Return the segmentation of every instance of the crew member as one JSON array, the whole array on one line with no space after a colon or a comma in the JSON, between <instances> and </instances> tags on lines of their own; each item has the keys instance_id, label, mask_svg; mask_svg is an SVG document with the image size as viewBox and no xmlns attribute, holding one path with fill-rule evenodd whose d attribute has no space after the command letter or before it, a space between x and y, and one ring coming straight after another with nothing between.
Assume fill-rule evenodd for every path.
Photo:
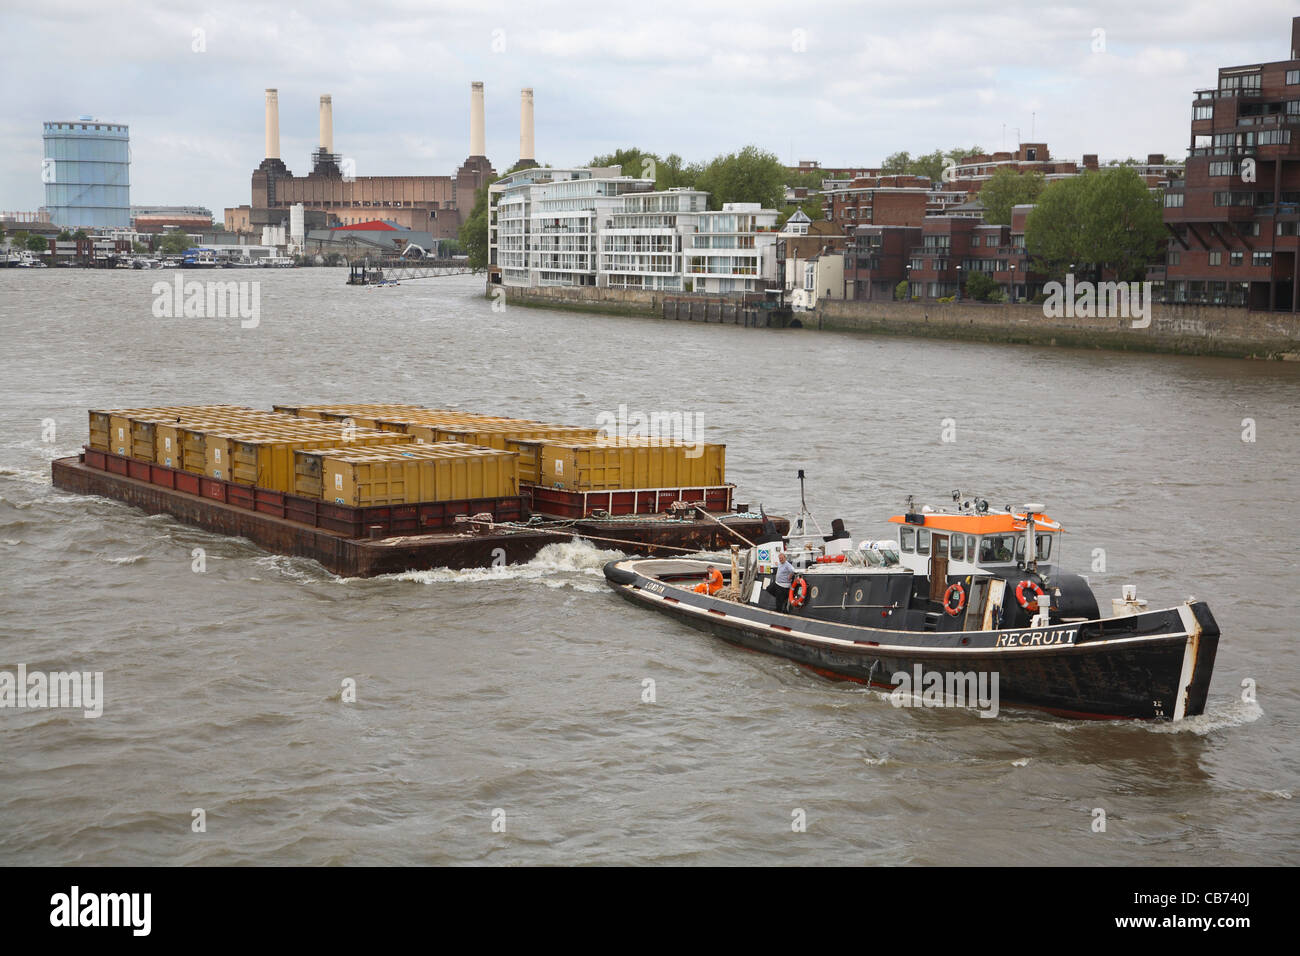
<instances>
[{"instance_id":1,"label":"crew member","mask_svg":"<svg viewBox=\"0 0 1300 956\"><path fill-rule=\"evenodd\" d=\"M705 594L712 596L724 587L724 581L720 570L711 565L708 568L708 576L706 581L698 585L694 589L695 592Z\"/></svg>"},{"instance_id":2,"label":"crew member","mask_svg":"<svg viewBox=\"0 0 1300 956\"><path fill-rule=\"evenodd\" d=\"M777 604L777 610L782 613L787 613L789 592L793 582L795 571L785 552L781 550L778 554L778 565L773 582L768 589L769 593L773 596Z\"/></svg>"}]
</instances>

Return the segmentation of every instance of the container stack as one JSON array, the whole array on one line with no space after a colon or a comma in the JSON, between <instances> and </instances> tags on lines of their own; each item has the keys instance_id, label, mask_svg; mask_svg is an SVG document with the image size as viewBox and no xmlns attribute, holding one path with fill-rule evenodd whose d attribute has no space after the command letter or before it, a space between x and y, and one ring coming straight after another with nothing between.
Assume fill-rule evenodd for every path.
<instances>
[{"instance_id":1,"label":"container stack","mask_svg":"<svg viewBox=\"0 0 1300 956\"><path fill-rule=\"evenodd\" d=\"M383 509L425 504L438 510L433 519L421 511L421 520L449 520L454 511L484 504L493 511L512 498L516 511L530 501L535 511L569 518L606 510L611 514L642 514L665 510L678 500L702 502L714 510L729 510L732 493L725 476L725 445L644 438L606 439L598 429L398 403L279 405L268 411L228 404L91 410L88 458L104 469L180 490L188 490L229 503L289 513L289 504L263 500L266 492L302 499L293 509L337 506L347 509Z\"/></svg>"}]
</instances>

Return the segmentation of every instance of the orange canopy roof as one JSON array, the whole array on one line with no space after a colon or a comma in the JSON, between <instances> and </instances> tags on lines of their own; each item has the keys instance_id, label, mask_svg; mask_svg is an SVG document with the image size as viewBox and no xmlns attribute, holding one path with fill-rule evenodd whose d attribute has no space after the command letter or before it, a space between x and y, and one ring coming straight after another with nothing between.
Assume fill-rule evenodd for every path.
<instances>
[{"instance_id":1,"label":"orange canopy roof","mask_svg":"<svg viewBox=\"0 0 1300 956\"><path fill-rule=\"evenodd\" d=\"M919 513L924 520L923 525L912 523L911 526L976 535L1012 533L1022 533L1026 528L1025 515L995 514L956 514L940 513ZM1062 531L1061 526L1045 515L1037 513L1034 524L1046 532ZM890 523L908 524L904 515L896 515L889 518Z\"/></svg>"}]
</instances>

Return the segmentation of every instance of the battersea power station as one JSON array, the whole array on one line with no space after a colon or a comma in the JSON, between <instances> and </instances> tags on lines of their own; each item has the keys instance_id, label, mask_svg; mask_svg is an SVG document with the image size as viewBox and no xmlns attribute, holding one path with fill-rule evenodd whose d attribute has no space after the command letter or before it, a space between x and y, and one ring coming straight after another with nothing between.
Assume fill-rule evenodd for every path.
<instances>
[{"instance_id":1,"label":"battersea power station","mask_svg":"<svg viewBox=\"0 0 1300 956\"><path fill-rule=\"evenodd\" d=\"M332 97L320 96L319 146L311 155L311 173L296 177L280 156L278 91L267 88L265 106L265 157L252 174L251 206L227 210L227 228L244 232L289 222L291 208L301 203L308 226L323 227L386 220L416 231L431 233L434 238L456 238L460 226L473 208L477 190L497 177L485 153L484 83L471 83L469 154L454 175L355 176L343 156L334 152ZM521 100L521 163L535 165L532 149L533 90L524 89Z\"/></svg>"}]
</instances>

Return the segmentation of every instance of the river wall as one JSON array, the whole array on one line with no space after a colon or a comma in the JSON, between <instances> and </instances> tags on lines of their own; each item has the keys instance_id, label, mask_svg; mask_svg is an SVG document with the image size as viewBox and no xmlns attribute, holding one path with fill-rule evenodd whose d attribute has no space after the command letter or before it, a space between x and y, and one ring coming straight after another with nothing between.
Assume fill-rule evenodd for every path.
<instances>
[{"instance_id":1,"label":"river wall","mask_svg":"<svg viewBox=\"0 0 1300 956\"><path fill-rule=\"evenodd\" d=\"M1300 317L1284 313L1256 312L1240 307L1152 304L1149 325L1135 328L1133 318L1046 316L1041 305L1011 304L821 300L814 311L800 312L765 308L730 297L583 287L524 288L505 288L505 297L508 304L548 307L605 314L649 316L677 321L700 321L758 327L789 327L869 334L887 334L944 339L1268 359L1300 360Z\"/></svg>"}]
</instances>

